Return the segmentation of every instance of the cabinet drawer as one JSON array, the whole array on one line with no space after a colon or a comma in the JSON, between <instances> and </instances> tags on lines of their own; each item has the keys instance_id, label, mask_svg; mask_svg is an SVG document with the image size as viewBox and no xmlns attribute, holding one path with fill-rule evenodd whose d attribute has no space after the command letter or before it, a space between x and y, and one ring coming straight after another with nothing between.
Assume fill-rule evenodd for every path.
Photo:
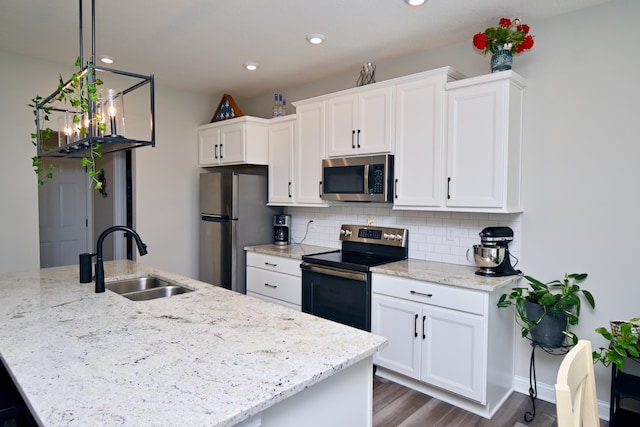
<instances>
[{"instance_id":1,"label":"cabinet drawer","mask_svg":"<svg viewBox=\"0 0 640 427\"><path fill-rule=\"evenodd\" d=\"M302 299L301 295L302 285L301 277L292 276L249 266L247 268L246 283L247 291L284 301L297 305L301 305Z\"/></svg>"},{"instance_id":2,"label":"cabinet drawer","mask_svg":"<svg viewBox=\"0 0 640 427\"><path fill-rule=\"evenodd\" d=\"M296 259L287 258L275 256L252 252L247 252L247 266L250 266L267 270L301 277L301 272L300 267L301 261Z\"/></svg>"},{"instance_id":3,"label":"cabinet drawer","mask_svg":"<svg viewBox=\"0 0 640 427\"><path fill-rule=\"evenodd\" d=\"M481 315L485 315L487 296L485 292L459 288L427 282L410 279L401 278L379 274L373 274L372 285L372 292L426 304L472 313Z\"/></svg>"}]
</instances>

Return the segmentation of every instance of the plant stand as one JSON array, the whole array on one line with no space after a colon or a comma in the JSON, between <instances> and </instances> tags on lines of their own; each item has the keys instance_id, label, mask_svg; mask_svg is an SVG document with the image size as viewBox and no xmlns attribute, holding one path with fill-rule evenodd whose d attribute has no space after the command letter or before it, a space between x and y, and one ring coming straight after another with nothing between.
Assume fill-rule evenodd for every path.
<instances>
[{"instance_id":1,"label":"plant stand","mask_svg":"<svg viewBox=\"0 0 640 427\"><path fill-rule=\"evenodd\" d=\"M626 407L620 407L621 399L626 399L633 401L640 402L640 358L628 357L625 362L625 372L619 371L615 363L612 363L610 408L609 423L609 427L633 425L640 425L640 413Z\"/></svg>"},{"instance_id":2,"label":"plant stand","mask_svg":"<svg viewBox=\"0 0 640 427\"><path fill-rule=\"evenodd\" d=\"M535 368L535 352L536 348L540 348L546 353L554 355L565 355L574 345L554 348L545 347L534 341L531 341L532 350L530 359L529 380L529 394L533 410L525 412L524 417L525 422L529 423L535 419L536 412L537 386Z\"/></svg>"}]
</instances>

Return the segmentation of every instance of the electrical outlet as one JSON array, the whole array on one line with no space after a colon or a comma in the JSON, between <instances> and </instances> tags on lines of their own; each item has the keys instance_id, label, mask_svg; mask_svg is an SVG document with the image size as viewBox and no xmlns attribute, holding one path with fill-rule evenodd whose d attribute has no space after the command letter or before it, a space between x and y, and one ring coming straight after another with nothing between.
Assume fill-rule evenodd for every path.
<instances>
[{"instance_id":1,"label":"electrical outlet","mask_svg":"<svg viewBox=\"0 0 640 427\"><path fill-rule=\"evenodd\" d=\"M309 220L309 229L314 230L316 229L316 225L317 223L315 218Z\"/></svg>"},{"instance_id":2,"label":"electrical outlet","mask_svg":"<svg viewBox=\"0 0 640 427\"><path fill-rule=\"evenodd\" d=\"M455 228L453 227L447 227L446 230L446 239L449 241L454 241L455 239Z\"/></svg>"}]
</instances>

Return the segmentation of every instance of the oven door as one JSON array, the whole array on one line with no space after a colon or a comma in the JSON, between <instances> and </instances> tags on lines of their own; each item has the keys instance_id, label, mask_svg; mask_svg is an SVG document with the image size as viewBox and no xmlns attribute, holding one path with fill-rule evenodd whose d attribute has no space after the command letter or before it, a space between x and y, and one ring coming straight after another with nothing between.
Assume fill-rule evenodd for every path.
<instances>
[{"instance_id":1,"label":"oven door","mask_svg":"<svg viewBox=\"0 0 640 427\"><path fill-rule=\"evenodd\" d=\"M314 315L367 331L371 331L371 286L370 273L324 266L303 262L301 266L302 272L302 311Z\"/></svg>"}]
</instances>

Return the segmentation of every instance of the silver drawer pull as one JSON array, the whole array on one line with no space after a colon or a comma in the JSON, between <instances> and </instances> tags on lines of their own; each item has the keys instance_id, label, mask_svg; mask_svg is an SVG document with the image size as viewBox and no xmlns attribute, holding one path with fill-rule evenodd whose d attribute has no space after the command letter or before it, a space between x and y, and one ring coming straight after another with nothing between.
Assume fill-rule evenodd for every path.
<instances>
[{"instance_id":1,"label":"silver drawer pull","mask_svg":"<svg viewBox=\"0 0 640 427\"><path fill-rule=\"evenodd\" d=\"M265 265L275 267L277 267L277 264L266 262L265 261Z\"/></svg>"},{"instance_id":2,"label":"silver drawer pull","mask_svg":"<svg viewBox=\"0 0 640 427\"><path fill-rule=\"evenodd\" d=\"M424 296L430 298L433 296L431 293L427 294L419 292L412 290L409 292L413 295L415 295Z\"/></svg>"},{"instance_id":3,"label":"silver drawer pull","mask_svg":"<svg viewBox=\"0 0 640 427\"><path fill-rule=\"evenodd\" d=\"M277 288L277 285L272 285L267 283L263 284L266 286L274 289Z\"/></svg>"}]
</instances>

